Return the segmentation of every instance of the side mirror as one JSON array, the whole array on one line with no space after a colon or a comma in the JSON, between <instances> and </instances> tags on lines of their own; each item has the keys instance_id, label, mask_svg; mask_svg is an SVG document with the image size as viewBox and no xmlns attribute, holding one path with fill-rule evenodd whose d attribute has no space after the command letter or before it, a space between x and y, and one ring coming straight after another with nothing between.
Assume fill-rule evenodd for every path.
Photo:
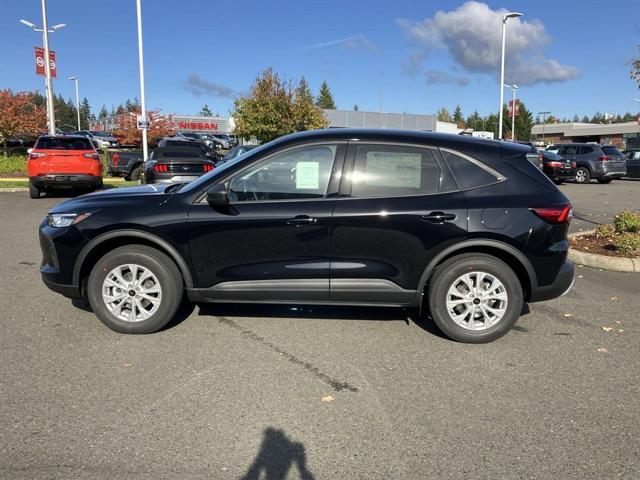
<instances>
[{"instance_id":1,"label":"side mirror","mask_svg":"<svg viewBox=\"0 0 640 480\"><path fill-rule=\"evenodd\" d=\"M224 183L220 183L211 186L207 191L207 202L214 210L222 212L227 212L229 208L229 199L227 187Z\"/></svg>"},{"instance_id":2,"label":"side mirror","mask_svg":"<svg viewBox=\"0 0 640 480\"><path fill-rule=\"evenodd\" d=\"M28 154L31 154L33 152L33 148L28 148L27 151Z\"/></svg>"}]
</instances>

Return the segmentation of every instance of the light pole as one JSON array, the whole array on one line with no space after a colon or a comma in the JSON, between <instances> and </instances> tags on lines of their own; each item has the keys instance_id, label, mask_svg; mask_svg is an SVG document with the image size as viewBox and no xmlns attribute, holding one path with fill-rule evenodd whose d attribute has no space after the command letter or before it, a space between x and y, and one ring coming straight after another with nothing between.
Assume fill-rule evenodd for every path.
<instances>
[{"instance_id":1,"label":"light pole","mask_svg":"<svg viewBox=\"0 0 640 480\"><path fill-rule=\"evenodd\" d=\"M505 59L506 30L506 24L507 20L511 18L515 18L519 17L523 15L522 13L515 12L511 12L503 15L502 20L502 41L501 56L500 91L499 120L499 133L498 133L500 141L503 137L502 131L503 123L503 112L504 94L503 89L504 81Z\"/></svg>"},{"instance_id":2,"label":"light pole","mask_svg":"<svg viewBox=\"0 0 640 480\"><path fill-rule=\"evenodd\" d=\"M538 115L542 115L542 140L544 146L545 132L545 127L546 119L546 115L548 115L552 112L548 111L544 111L542 112L538 112Z\"/></svg>"},{"instance_id":3,"label":"light pole","mask_svg":"<svg viewBox=\"0 0 640 480\"><path fill-rule=\"evenodd\" d=\"M515 85L508 85L504 84L502 87L511 89L513 94L512 97L512 128L511 137L512 141L515 140L515 113L516 107L515 109L516 92L518 88L518 86L514 84Z\"/></svg>"},{"instance_id":4,"label":"light pole","mask_svg":"<svg viewBox=\"0 0 640 480\"><path fill-rule=\"evenodd\" d=\"M141 4L141 0L136 0L137 20L138 39L139 61L140 80L141 98L141 114L144 122L142 130L143 161L144 162L143 169L143 173L145 170L148 157L147 134L147 124L146 111L144 81L143 43L142 36Z\"/></svg>"},{"instance_id":5,"label":"light pole","mask_svg":"<svg viewBox=\"0 0 640 480\"><path fill-rule=\"evenodd\" d=\"M43 28L39 28L36 24L23 19L20 20L21 23L32 29L36 32L42 32L43 36L43 45L45 52L45 93L47 108L47 117L50 134L55 135L56 131L55 124L55 117L53 101L53 93L51 77L51 71L49 57L49 47L48 34L56 32L57 30L66 26L66 24L57 24L48 29L46 13L46 0L42 0Z\"/></svg>"},{"instance_id":6,"label":"light pole","mask_svg":"<svg viewBox=\"0 0 640 480\"><path fill-rule=\"evenodd\" d=\"M77 112L77 122L78 130L81 130L80 104L79 101L79 78L76 76L72 76L67 78L75 82L75 84L76 104Z\"/></svg>"}]
</instances>

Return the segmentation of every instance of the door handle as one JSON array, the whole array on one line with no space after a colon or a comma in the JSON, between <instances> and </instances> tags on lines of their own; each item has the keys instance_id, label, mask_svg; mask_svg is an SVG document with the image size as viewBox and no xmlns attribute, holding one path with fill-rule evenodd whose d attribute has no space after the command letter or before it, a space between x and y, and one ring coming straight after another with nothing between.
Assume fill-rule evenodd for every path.
<instances>
[{"instance_id":1,"label":"door handle","mask_svg":"<svg viewBox=\"0 0 640 480\"><path fill-rule=\"evenodd\" d=\"M310 217L305 215L301 215L287 220L287 224L292 225L298 226L317 223L318 219L318 218L314 217Z\"/></svg>"},{"instance_id":2,"label":"door handle","mask_svg":"<svg viewBox=\"0 0 640 480\"><path fill-rule=\"evenodd\" d=\"M446 221L451 221L456 219L456 214L442 212L436 211L438 212L432 212L426 215L422 215L422 219L433 223L440 224Z\"/></svg>"}]
</instances>

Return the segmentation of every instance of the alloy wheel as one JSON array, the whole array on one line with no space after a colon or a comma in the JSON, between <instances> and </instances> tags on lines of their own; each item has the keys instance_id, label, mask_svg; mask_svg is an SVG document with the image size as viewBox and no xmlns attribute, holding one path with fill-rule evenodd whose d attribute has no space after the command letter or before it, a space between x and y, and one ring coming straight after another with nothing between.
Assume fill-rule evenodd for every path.
<instances>
[{"instance_id":1,"label":"alloy wheel","mask_svg":"<svg viewBox=\"0 0 640 480\"><path fill-rule=\"evenodd\" d=\"M156 313L162 301L162 288L155 274L147 268L136 264L125 264L115 268L108 273L103 282L102 289L102 298L109 311L120 320L131 322L145 321Z\"/></svg>"}]
</instances>

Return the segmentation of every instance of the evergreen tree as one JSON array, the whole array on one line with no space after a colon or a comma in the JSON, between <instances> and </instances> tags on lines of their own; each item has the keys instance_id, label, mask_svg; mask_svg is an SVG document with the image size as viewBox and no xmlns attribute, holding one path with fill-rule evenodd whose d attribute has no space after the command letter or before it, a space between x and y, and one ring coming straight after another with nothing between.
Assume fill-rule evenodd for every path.
<instances>
[{"instance_id":1,"label":"evergreen tree","mask_svg":"<svg viewBox=\"0 0 640 480\"><path fill-rule=\"evenodd\" d=\"M205 104L201 109L199 113L200 116L213 116L213 114L211 110L209 108L207 104Z\"/></svg>"},{"instance_id":2,"label":"evergreen tree","mask_svg":"<svg viewBox=\"0 0 640 480\"><path fill-rule=\"evenodd\" d=\"M586 115L584 115L581 120L582 123L590 123L590 120L588 116Z\"/></svg>"},{"instance_id":3,"label":"evergreen tree","mask_svg":"<svg viewBox=\"0 0 640 480\"><path fill-rule=\"evenodd\" d=\"M579 116L576 113L573 117L572 122L576 123L579 122L580 122Z\"/></svg>"},{"instance_id":4,"label":"evergreen tree","mask_svg":"<svg viewBox=\"0 0 640 480\"><path fill-rule=\"evenodd\" d=\"M453 120L456 124L458 128L464 128L465 124L462 111L460 105L456 105L453 116Z\"/></svg>"},{"instance_id":5,"label":"evergreen tree","mask_svg":"<svg viewBox=\"0 0 640 480\"><path fill-rule=\"evenodd\" d=\"M98 115L98 121L102 122L107 119L108 115L108 112L104 103Z\"/></svg>"},{"instance_id":6,"label":"evergreen tree","mask_svg":"<svg viewBox=\"0 0 640 480\"><path fill-rule=\"evenodd\" d=\"M353 111L359 111L359 108L357 104L356 103L353 107Z\"/></svg>"},{"instance_id":7,"label":"evergreen tree","mask_svg":"<svg viewBox=\"0 0 640 480\"><path fill-rule=\"evenodd\" d=\"M482 123L483 119L482 118L477 110L475 110L472 115L471 115L466 119L465 124L467 128L471 128L475 130L478 130L482 128Z\"/></svg>"},{"instance_id":8,"label":"evergreen tree","mask_svg":"<svg viewBox=\"0 0 640 480\"><path fill-rule=\"evenodd\" d=\"M524 102L520 101L519 110L519 115L516 115L515 120L515 140L524 141L529 141L531 138L531 131L533 124L533 115L525 106ZM511 139L511 131L512 119L509 113L508 109L505 104L503 112L503 138L507 139Z\"/></svg>"},{"instance_id":9,"label":"evergreen tree","mask_svg":"<svg viewBox=\"0 0 640 480\"><path fill-rule=\"evenodd\" d=\"M292 114L293 126L295 131L303 131L320 128L325 128L327 121L321 109L314 104L312 95L306 80L303 76L293 93L292 106Z\"/></svg>"},{"instance_id":10,"label":"evergreen tree","mask_svg":"<svg viewBox=\"0 0 640 480\"><path fill-rule=\"evenodd\" d=\"M336 105L332 94L326 81L323 81L320 87L319 93L316 101L316 105L321 108L326 109L336 109Z\"/></svg>"},{"instance_id":11,"label":"evergreen tree","mask_svg":"<svg viewBox=\"0 0 640 480\"><path fill-rule=\"evenodd\" d=\"M89 129L92 124L95 123L95 117L92 113L88 100L85 96L81 102L80 109L80 119L81 129Z\"/></svg>"},{"instance_id":12,"label":"evergreen tree","mask_svg":"<svg viewBox=\"0 0 640 480\"><path fill-rule=\"evenodd\" d=\"M635 120L635 116L629 112L626 112L622 118L622 121L625 122L630 122Z\"/></svg>"}]
</instances>

